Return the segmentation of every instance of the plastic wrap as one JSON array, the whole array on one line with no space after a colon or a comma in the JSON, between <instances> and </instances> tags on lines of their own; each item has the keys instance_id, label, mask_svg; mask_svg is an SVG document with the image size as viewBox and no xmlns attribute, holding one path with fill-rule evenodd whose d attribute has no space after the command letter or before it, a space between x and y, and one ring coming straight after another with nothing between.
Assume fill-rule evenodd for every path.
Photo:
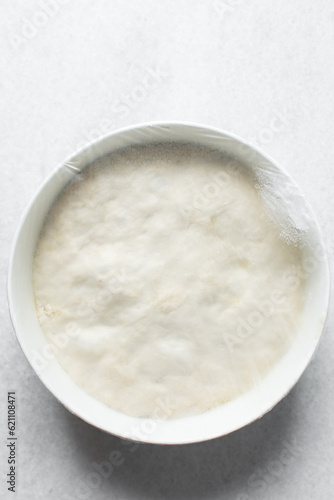
<instances>
[{"instance_id":1,"label":"plastic wrap","mask_svg":"<svg viewBox=\"0 0 334 500\"><path fill-rule=\"evenodd\" d=\"M282 398L298 379L312 356L320 336L328 305L329 283L327 262L318 226L310 208L296 185L286 173L260 151L232 135L218 130L198 125L178 123L140 125L113 133L88 145L82 150L75 153L48 178L37 193L27 209L20 224L12 252L9 279L9 297L12 319L20 343L29 361L44 383L65 406L87 421L109 432L147 442L172 443L192 442L210 438L230 432L261 416ZM191 195L191 201L182 213L188 224L204 224L215 215L215 202L228 187L229 180L241 173L249 177L262 201L267 216L275 225L282 241L301 252L300 268L290 271L291 277L305 282L305 303L298 333L291 341L291 347L269 371L259 370L247 392L234 399L219 401L204 413L166 420L174 412L156 418L151 414L142 418L126 415L109 407L95 399L92 390L90 395L76 385L59 364L55 352L47 341L38 321L32 279L32 272L35 247L49 211L67 185L74 185L85 179L86 167L103 164L104 158L119 158L129 150L134 157L140 153L141 148L145 148L145 152L154 163L154 153L159 157L159 148L183 150L183 155L187 156L192 149L198 156L206 152L226 159L226 168L224 174L207 179L203 186ZM152 189L157 192L164 181L157 168L157 175L152 178ZM178 307L183 299L179 297L166 304L167 312ZM149 428L147 421L151 421L151 429L137 434L132 430L134 425ZM75 321L66 333L76 344ZM157 407L173 406L173 401L161 401ZM99 302L102 308L107 304L101 295ZM101 191L101 202L106 199L105 192ZM59 261L59 272L62 272L63 262ZM178 160L182 170L182 153ZM228 354L233 357L233 344ZM46 316L52 312L45 310Z\"/></svg>"}]
</instances>

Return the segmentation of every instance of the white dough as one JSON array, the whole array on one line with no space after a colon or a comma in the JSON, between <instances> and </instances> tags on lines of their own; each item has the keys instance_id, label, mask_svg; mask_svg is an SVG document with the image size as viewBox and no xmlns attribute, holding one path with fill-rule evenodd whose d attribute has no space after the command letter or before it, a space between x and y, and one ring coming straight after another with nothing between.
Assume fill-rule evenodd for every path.
<instances>
[{"instance_id":1,"label":"white dough","mask_svg":"<svg viewBox=\"0 0 334 500\"><path fill-rule=\"evenodd\" d=\"M161 418L173 418L200 413L234 398L248 390L260 381L287 350L296 333L304 301L304 282L292 278L301 261L301 250L281 240L254 186L251 171L219 153L192 145L158 145L147 147L132 147L103 158L84 170L62 193L47 218L36 249L33 274L36 304L40 324L50 343L54 344L58 361L74 381L86 391L112 408L133 416Z\"/></svg>"}]
</instances>

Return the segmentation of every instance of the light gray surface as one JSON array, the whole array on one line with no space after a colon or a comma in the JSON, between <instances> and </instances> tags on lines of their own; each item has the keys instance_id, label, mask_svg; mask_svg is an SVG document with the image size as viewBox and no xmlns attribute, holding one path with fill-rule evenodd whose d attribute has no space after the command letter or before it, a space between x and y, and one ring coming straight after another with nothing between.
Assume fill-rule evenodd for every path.
<instances>
[{"instance_id":1,"label":"light gray surface","mask_svg":"<svg viewBox=\"0 0 334 500\"><path fill-rule=\"evenodd\" d=\"M293 175L314 208L324 233L331 261L334 257L333 220L334 143L333 139L334 85L333 45L334 41L334 5L329 1L293 0L237 0L199 1L173 0L158 2L148 0L130 1L18 0L14 2L1 2L0 61L2 72L0 83L1 183L1 390L0 394L1 472L0 496L12 498L13 494L6 492L6 399L8 390L16 390L18 401L18 483L15 498L21 500L94 498L99 499L222 499L226 500L333 499L334 434L333 361L333 316L331 312L316 356L296 387L275 409L259 421L229 436L206 443L177 447L141 445L136 450L91 427L68 413L40 383L20 351L9 319L5 287L9 250L21 214L36 188L49 172L73 150L97 135L134 123L158 120L187 120L224 128L256 143L279 162ZM96 488L86 486L95 479L93 462L106 461L111 450L119 450L124 461Z\"/></svg>"}]
</instances>

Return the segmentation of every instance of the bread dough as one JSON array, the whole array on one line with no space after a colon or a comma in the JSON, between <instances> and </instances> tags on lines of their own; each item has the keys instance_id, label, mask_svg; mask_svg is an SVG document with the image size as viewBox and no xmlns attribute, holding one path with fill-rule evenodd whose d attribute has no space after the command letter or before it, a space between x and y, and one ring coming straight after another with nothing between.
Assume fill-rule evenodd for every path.
<instances>
[{"instance_id":1,"label":"bread dough","mask_svg":"<svg viewBox=\"0 0 334 500\"><path fill-rule=\"evenodd\" d=\"M59 196L47 217L37 245L34 261L33 280L39 322L62 367L81 388L113 409L136 417L174 418L201 413L239 396L259 382L287 350L296 333L304 302L304 281L291 282L291 272L301 264L301 250L282 241L256 189L251 169L216 151L193 145L167 144L129 147L98 160L78 174Z\"/></svg>"}]
</instances>

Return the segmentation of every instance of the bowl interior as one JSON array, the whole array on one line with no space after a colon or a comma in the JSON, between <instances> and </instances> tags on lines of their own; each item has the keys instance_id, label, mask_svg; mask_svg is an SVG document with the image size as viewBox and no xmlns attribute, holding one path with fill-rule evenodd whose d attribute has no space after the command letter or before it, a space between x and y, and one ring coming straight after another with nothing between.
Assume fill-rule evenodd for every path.
<instances>
[{"instance_id":1,"label":"bowl interior","mask_svg":"<svg viewBox=\"0 0 334 500\"><path fill-rule=\"evenodd\" d=\"M119 436L145 442L168 444L178 444L202 441L223 435L242 427L260 417L285 396L297 381L311 359L319 340L326 316L329 297L329 282L328 263L317 222L308 204L300 194L291 178L270 159L258 150L230 134L212 128L180 123L144 125L125 129L102 138L75 154L48 177L27 208L22 218L15 238L10 261L8 288L10 312L18 340L29 362L48 389L72 412L91 424L103 430ZM37 320L32 283L32 263L36 242L45 217L57 195L76 173L94 160L119 148L135 144L171 141L188 141L211 146L233 155L240 161L266 172L274 182L275 187L281 186L284 198L280 201L294 207L298 204L298 215L301 211L308 221L307 242L304 246L303 272L307 278L307 298L300 327L291 348L258 385L240 397L221 406L196 416L170 420L158 420L134 418L113 410L93 398L78 387L60 366L49 346ZM162 402L161 413L168 412L169 400Z\"/></svg>"}]
</instances>

